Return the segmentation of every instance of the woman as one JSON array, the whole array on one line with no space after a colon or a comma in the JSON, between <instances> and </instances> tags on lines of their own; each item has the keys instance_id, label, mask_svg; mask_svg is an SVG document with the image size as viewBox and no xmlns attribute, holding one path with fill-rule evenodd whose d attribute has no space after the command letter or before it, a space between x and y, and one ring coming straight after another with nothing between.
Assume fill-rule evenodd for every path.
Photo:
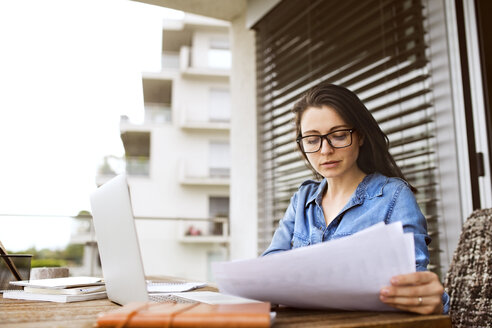
<instances>
[{"instance_id":1,"label":"woman","mask_svg":"<svg viewBox=\"0 0 492 328\"><path fill-rule=\"evenodd\" d=\"M430 242L425 219L418 206L413 193L417 191L407 182L388 150L388 139L368 110L356 95L344 87L323 83L312 88L294 105L294 109L298 148L317 177L322 178L321 182L310 180L304 182L293 196L290 204L264 255L338 238L349 235L382 221L386 223L401 221L405 232L413 232L415 241L416 272L393 277L390 285L381 288L379 300L397 309L425 314L447 312L449 305L449 296L443 292L443 287L436 274L428 271L429 255L427 246Z\"/></svg>"}]
</instances>

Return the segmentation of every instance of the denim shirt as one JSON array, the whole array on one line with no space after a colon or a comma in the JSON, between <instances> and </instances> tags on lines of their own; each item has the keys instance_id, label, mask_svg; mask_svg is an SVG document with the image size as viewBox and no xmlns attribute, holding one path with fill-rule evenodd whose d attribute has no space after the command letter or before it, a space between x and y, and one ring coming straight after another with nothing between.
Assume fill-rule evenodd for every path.
<instances>
[{"instance_id":1,"label":"denim shirt","mask_svg":"<svg viewBox=\"0 0 492 328\"><path fill-rule=\"evenodd\" d=\"M408 184L404 180L397 178L389 178L378 173L373 173L365 177L340 213L326 226L325 220L321 204L324 193L327 187L327 182L325 178L320 182L308 180L301 184L298 191L292 196L289 206L274 235L270 245L261 256L314 244L351 235L382 221L388 224L397 221L402 222L404 232L412 232L414 236L416 267L416 271L425 271L429 262L429 254L427 246L431 240L427 233L427 223ZM445 292L443 295L444 313L448 313L449 303L449 297Z\"/></svg>"}]
</instances>

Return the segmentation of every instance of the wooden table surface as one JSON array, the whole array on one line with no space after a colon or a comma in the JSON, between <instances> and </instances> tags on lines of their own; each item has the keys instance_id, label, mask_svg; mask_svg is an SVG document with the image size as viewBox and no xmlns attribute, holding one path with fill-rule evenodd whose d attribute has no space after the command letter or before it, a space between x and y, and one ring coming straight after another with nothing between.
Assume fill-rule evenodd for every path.
<instances>
[{"instance_id":1,"label":"wooden table surface","mask_svg":"<svg viewBox=\"0 0 492 328\"><path fill-rule=\"evenodd\" d=\"M89 328L94 327L98 313L112 310L120 307L107 299L68 303L60 303L3 299L3 296L0 300L0 327L25 328L37 327L41 328L50 327ZM272 327L276 328L289 327L381 327L395 327L416 328L420 327L431 328L446 328L451 327L450 317L443 315L436 315L426 316L408 313L378 312L357 312L304 310L287 308L274 308L273 311L277 312L276 319Z\"/></svg>"}]
</instances>

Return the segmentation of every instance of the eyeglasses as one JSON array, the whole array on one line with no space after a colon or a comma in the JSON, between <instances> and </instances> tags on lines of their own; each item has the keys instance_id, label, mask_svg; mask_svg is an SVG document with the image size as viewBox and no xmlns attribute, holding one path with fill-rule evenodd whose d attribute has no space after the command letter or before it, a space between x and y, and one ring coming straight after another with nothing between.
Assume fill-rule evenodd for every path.
<instances>
[{"instance_id":1,"label":"eyeglasses","mask_svg":"<svg viewBox=\"0 0 492 328\"><path fill-rule=\"evenodd\" d=\"M317 152L321 149L322 145L322 140L326 139L329 145L334 148L345 148L351 146L352 142L352 134L355 129L344 129L335 131L322 135L312 135L297 137L296 141L300 146L304 153L313 153Z\"/></svg>"}]
</instances>

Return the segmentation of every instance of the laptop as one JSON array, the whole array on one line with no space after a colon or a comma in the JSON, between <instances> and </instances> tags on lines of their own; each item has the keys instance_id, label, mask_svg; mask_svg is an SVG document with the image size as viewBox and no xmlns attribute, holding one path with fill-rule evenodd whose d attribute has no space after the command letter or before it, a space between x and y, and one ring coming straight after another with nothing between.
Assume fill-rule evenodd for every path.
<instances>
[{"instance_id":1,"label":"laptop","mask_svg":"<svg viewBox=\"0 0 492 328\"><path fill-rule=\"evenodd\" d=\"M149 289L159 290L159 283L153 282L149 285L146 281L133 214L129 189L125 173L113 178L101 186L92 193L90 199L95 230L100 256L102 269L108 297L113 302L124 305L130 302L164 301L169 300L186 303L191 302L202 302L212 304L225 304L257 302L245 298L213 292L183 292L159 294L149 293ZM163 282L165 289L172 287L178 287L176 291L188 290L204 286L204 283L196 282L184 282L182 286Z\"/></svg>"}]
</instances>

